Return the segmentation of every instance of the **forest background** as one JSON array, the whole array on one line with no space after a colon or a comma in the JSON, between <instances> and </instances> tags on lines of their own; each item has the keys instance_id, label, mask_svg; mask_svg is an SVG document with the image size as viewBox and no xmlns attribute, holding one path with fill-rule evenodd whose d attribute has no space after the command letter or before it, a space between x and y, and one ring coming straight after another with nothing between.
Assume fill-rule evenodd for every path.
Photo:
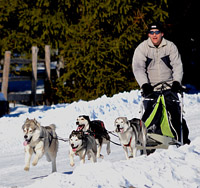
<instances>
[{"instance_id":1,"label":"forest background","mask_svg":"<svg viewBox=\"0 0 200 188\"><path fill-rule=\"evenodd\" d=\"M71 102L79 100L91 100L99 97L103 95L111 96L117 93L139 88L133 74L131 66L133 53L138 44L147 38L147 25L154 21L158 21L163 24L165 31L165 38L173 41L177 46L182 58L184 69L184 75L183 84L188 84L200 89L200 85L197 76L200 70L200 39L197 22L198 18L197 3L195 0L188 1L184 0L92 0L20 0L0 0L0 59L3 59L6 50L10 50L13 57L17 55L20 58L30 58L31 54L31 47L36 46L40 49L38 53L39 58L44 58L44 46L49 44L56 53L53 58L57 60L62 59L64 63L64 70L62 76L52 81L51 86L52 90L51 95L55 103L67 102ZM31 65L25 71L30 72Z\"/></svg>"}]
</instances>

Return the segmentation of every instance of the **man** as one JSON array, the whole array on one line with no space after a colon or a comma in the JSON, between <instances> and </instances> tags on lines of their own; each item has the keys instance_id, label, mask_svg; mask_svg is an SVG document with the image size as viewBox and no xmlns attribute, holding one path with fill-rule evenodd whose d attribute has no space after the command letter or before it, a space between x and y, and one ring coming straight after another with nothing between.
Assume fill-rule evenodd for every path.
<instances>
[{"instance_id":1,"label":"man","mask_svg":"<svg viewBox=\"0 0 200 188\"><path fill-rule=\"evenodd\" d=\"M168 116L171 121L171 129L174 136L177 140L181 141L181 123L183 130L183 142L188 144L191 142L188 138L189 131L186 124L185 119L181 120L181 113L180 106L177 93L182 92L181 80L182 82L183 72L182 62L177 48L173 42L169 41L164 38L164 32L160 24L156 23L152 23L148 28L148 39L142 42L136 49L134 53L133 60L132 64L133 72L138 83L142 89L142 93L143 97L147 98L151 98L151 100L144 100L144 104L145 112L143 115L142 120L145 122L152 112L157 100L161 90L165 98L166 108L168 112ZM161 133L160 126L160 119L157 117L151 124L147 129L157 133ZM159 83L166 83L164 84L157 84Z\"/></svg>"}]
</instances>

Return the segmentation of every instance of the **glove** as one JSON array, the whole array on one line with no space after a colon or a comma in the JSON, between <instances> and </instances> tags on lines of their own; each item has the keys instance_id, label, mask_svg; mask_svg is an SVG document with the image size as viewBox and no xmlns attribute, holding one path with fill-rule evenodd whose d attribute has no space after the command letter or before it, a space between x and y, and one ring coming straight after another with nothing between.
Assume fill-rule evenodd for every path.
<instances>
[{"instance_id":1,"label":"glove","mask_svg":"<svg viewBox=\"0 0 200 188\"><path fill-rule=\"evenodd\" d=\"M182 91L182 87L180 83L178 81L174 81L172 84L171 91L174 92L178 93Z\"/></svg>"},{"instance_id":2,"label":"glove","mask_svg":"<svg viewBox=\"0 0 200 188\"><path fill-rule=\"evenodd\" d=\"M146 97L151 94L153 93L153 87L150 85L152 84L146 83L144 84L143 84L141 88L142 88L144 97Z\"/></svg>"}]
</instances>

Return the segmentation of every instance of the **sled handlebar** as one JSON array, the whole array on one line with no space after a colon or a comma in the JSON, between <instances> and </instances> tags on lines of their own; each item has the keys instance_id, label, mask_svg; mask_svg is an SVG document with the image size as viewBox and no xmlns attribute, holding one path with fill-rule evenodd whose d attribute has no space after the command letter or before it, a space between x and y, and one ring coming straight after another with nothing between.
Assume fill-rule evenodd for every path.
<instances>
[{"instance_id":1,"label":"sled handlebar","mask_svg":"<svg viewBox=\"0 0 200 188\"><path fill-rule=\"evenodd\" d=\"M152 87L155 88L160 85L161 85L161 90L165 88L167 86L171 88L172 86L171 85L166 82L168 81L161 81L163 82L159 82Z\"/></svg>"},{"instance_id":2,"label":"sled handlebar","mask_svg":"<svg viewBox=\"0 0 200 188\"><path fill-rule=\"evenodd\" d=\"M153 88L155 88L160 85L161 85L161 92L165 87L169 87L171 90L172 86L166 81L161 81L163 82L160 82L154 85ZM187 92L187 88L185 86L181 86L180 91L180 93Z\"/></svg>"}]
</instances>

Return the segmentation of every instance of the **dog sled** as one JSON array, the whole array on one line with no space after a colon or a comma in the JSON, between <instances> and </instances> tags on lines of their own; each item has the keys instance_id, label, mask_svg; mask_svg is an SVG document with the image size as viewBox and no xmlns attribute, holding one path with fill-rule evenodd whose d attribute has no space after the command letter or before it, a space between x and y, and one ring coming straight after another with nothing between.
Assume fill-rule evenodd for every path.
<instances>
[{"instance_id":1,"label":"dog sled","mask_svg":"<svg viewBox=\"0 0 200 188\"><path fill-rule=\"evenodd\" d=\"M153 87L159 87L159 91L156 91L157 95L156 97L151 98L151 96L146 98L143 98L141 106L142 119L144 122L148 132L147 133L147 142L146 149L148 150L163 149L167 149L171 145L175 145L178 147L182 145L183 145L183 88L180 94L180 96L176 97L176 101L172 101L175 102L179 105L180 109L180 130L179 134L175 133L174 128L171 121L170 114L167 108L166 107L165 94L163 94L167 91L172 93L170 94L173 95L175 94L170 91L171 87L167 82L162 82L157 84ZM143 111L144 111L144 103L151 101L152 108L150 109L152 110L148 116L144 117L145 115ZM138 149L142 149L143 148L139 145L138 144ZM157 127L156 125L157 122Z\"/></svg>"}]
</instances>

